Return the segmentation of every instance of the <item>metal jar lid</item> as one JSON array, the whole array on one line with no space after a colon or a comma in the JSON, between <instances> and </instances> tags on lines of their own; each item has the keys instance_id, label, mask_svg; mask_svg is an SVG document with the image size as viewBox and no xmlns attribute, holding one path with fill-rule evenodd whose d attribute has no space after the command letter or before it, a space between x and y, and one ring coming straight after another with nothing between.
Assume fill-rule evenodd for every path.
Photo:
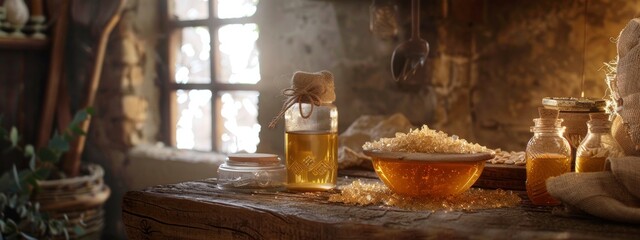
<instances>
[{"instance_id":1,"label":"metal jar lid","mask_svg":"<svg viewBox=\"0 0 640 240\"><path fill-rule=\"evenodd\" d=\"M546 97L542 99L542 103L545 108L556 109L563 112L603 112L606 106L607 102L603 99L585 98L563 97Z\"/></svg>"}]
</instances>

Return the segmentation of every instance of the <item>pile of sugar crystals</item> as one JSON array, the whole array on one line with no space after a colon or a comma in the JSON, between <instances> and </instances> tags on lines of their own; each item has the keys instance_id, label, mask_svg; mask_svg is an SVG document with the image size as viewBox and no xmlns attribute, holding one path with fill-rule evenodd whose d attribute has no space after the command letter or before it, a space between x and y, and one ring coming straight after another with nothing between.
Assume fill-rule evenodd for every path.
<instances>
[{"instance_id":1,"label":"pile of sugar crystals","mask_svg":"<svg viewBox=\"0 0 640 240\"><path fill-rule=\"evenodd\" d=\"M423 125L422 128L410 130L408 133L396 133L395 138L380 138L379 140L372 142L366 142L363 146L363 150L371 150L395 152L409 152L432 153L492 153L492 150L478 144L470 143L463 139L460 139L457 135L450 136L443 132L430 129L427 125Z\"/></svg>"},{"instance_id":2,"label":"pile of sugar crystals","mask_svg":"<svg viewBox=\"0 0 640 240\"><path fill-rule=\"evenodd\" d=\"M433 211L463 211L498 208L517 206L522 200L516 193L499 189L495 190L472 188L461 194L456 196L440 197L405 197L395 194L383 184L377 181L369 182L364 182L360 180L355 180L349 185L343 187L339 193L329 195L329 201L362 206L367 205L383 205L396 207L408 210Z\"/></svg>"}]
</instances>

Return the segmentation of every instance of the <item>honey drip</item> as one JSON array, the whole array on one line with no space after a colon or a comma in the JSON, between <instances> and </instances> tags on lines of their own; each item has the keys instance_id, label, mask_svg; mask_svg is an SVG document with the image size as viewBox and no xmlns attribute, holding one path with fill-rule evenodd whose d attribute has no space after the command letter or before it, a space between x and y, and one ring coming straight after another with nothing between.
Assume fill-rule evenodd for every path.
<instances>
[{"instance_id":1,"label":"honey drip","mask_svg":"<svg viewBox=\"0 0 640 240\"><path fill-rule=\"evenodd\" d=\"M578 157L576 160L576 172L593 172L604 171L605 167L605 163L606 157Z\"/></svg>"},{"instance_id":2,"label":"honey drip","mask_svg":"<svg viewBox=\"0 0 640 240\"><path fill-rule=\"evenodd\" d=\"M351 183L340 188L341 192L329 195L329 202L335 202L354 205L383 205L401 208L402 209L418 211L453 211L486 209L510 207L517 206L522 200L516 193L499 189L495 190L480 189L472 188L461 194L455 196L439 197L408 197L400 195L394 193L383 184L377 181L368 181L356 180Z\"/></svg>"},{"instance_id":3,"label":"honey drip","mask_svg":"<svg viewBox=\"0 0 640 240\"><path fill-rule=\"evenodd\" d=\"M552 197L547 191L545 182L548 178L560 175L571 171L571 158L565 156L554 154L544 154L532 158L532 156L527 155L526 167L527 173L526 188L528 196L532 203L538 205L557 205L561 203Z\"/></svg>"},{"instance_id":4,"label":"honey drip","mask_svg":"<svg viewBox=\"0 0 640 240\"><path fill-rule=\"evenodd\" d=\"M291 190L308 191L328 190L334 188L336 184L337 172L337 132L286 132L285 136L286 150L287 188Z\"/></svg>"}]
</instances>

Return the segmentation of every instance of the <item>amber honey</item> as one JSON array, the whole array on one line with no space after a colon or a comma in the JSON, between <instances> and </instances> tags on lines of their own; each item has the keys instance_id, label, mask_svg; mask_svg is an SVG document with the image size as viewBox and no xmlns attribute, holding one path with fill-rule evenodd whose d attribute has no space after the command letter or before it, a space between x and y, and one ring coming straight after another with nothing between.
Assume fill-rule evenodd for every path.
<instances>
[{"instance_id":1,"label":"amber honey","mask_svg":"<svg viewBox=\"0 0 640 240\"><path fill-rule=\"evenodd\" d=\"M578 157L576 161L576 172L593 172L604 171L606 157L586 157L582 156L584 157Z\"/></svg>"},{"instance_id":2,"label":"amber honey","mask_svg":"<svg viewBox=\"0 0 640 240\"><path fill-rule=\"evenodd\" d=\"M286 156L287 180L287 188L291 190L308 191L328 190L334 188L336 184L337 174L337 132L314 132L302 131L300 132L285 132Z\"/></svg>"},{"instance_id":3,"label":"amber honey","mask_svg":"<svg viewBox=\"0 0 640 240\"><path fill-rule=\"evenodd\" d=\"M526 186L527 194L532 203L538 205L557 205L561 203L552 197L547 191L546 186L546 180L551 177L558 176L571 171L571 157L553 154L545 154L533 158L529 155L527 155L526 170L527 175Z\"/></svg>"},{"instance_id":4,"label":"amber honey","mask_svg":"<svg viewBox=\"0 0 640 240\"><path fill-rule=\"evenodd\" d=\"M374 169L382 181L394 192L402 195L411 196L438 196L457 195L469 189L481 174L484 167L484 161L468 162L432 162L413 160L404 160L381 158L375 157L373 160Z\"/></svg>"}]
</instances>

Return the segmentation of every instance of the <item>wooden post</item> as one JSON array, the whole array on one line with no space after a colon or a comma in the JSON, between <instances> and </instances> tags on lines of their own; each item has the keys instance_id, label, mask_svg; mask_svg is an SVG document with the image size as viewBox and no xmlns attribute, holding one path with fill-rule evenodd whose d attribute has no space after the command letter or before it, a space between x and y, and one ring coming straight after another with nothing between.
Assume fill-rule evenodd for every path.
<instances>
[{"instance_id":1,"label":"wooden post","mask_svg":"<svg viewBox=\"0 0 640 240\"><path fill-rule=\"evenodd\" d=\"M62 0L62 3L58 12L57 20L55 24L55 29L53 35L50 65L48 76L48 81L43 104L40 129L37 141L37 147L39 148L46 145L51 135L54 115L58 97L58 92L63 70L63 62L66 43L69 5L69 0Z\"/></svg>"},{"instance_id":2,"label":"wooden post","mask_svg":"<svg viewBox=\"0 0 640 240\"><path fill-rule=\"evenodd\" d=\"M93 106L100 81L100 79L105 52L110 34L113 29L119 21L122 8L124 4L124 0L118 0L117 7L100 32L99 40L96 45L96 49L93 67L90 78L87 90L86 91L87 95L83 102L80 106L83 108ZM73 142L63 164L63 171L70 177L74 177L78 175L80 170L80 161L86 140L86 136L82 135L77 140ZM88 132L90 120L90 118L80 124L81 131Z\"/></svg>"}]
</instances>

